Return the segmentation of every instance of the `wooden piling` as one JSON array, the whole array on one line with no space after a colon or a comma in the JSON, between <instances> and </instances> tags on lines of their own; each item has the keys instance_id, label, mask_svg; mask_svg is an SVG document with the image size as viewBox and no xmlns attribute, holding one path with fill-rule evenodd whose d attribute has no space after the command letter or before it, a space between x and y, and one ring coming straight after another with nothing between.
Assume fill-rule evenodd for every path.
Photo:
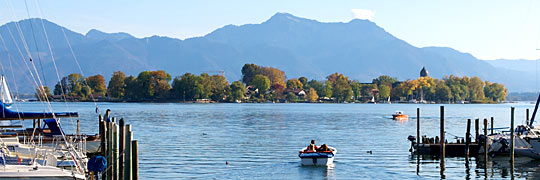
<instances>
[{"instance_id":1,"label":"wooden piling","mask_svg":"<svg viewBox=\"0 0 540 180\"><path fill-rule=\"evenodd\" d=\"M510 157L510 161L513 165L514 161L514 148L515 148L514 144L515 140L514 135L515 131L514 126L514 117L515 107L511 107L511 140L510 144L511 142Z\"/></svg>"},{"instance_id":2,"label":"wooden piling","mask_svg":"<svg viewBox=\"0 0 540 180\"><path fill-rule=\"evenodd\" d=\"M80 137L80 121L78 118L76 123L77 123L76 135L79 137Z\"/></svg>"},{"instance_id":3,"label":"wooden piling","mask_svg":"<svg viewBox=\"0 0 540 180\"><path fill-rule=\"evenodd\" d=\"M475 119L475 142L478 143L479 131L479 119Z\"/></svg>"},{"instance_id":4,"label":"wooden piling","mask_svg":"<svg viewBox=\"0 0 540 180\"><path fill-rule=\"evenodd\" d=\"M445 168L445 139L444 114L444 106L440 106L440 164L441 172L440 170L441 176L441 178L445 178L444 174Z\"/></svg>"},{"instance_id":5,"label":"wooden piling","mask_svg":"<svg viewBox=\"0 0 540 180\"><path fill-rule=\"evenodd\" d=\"M117 124L113 122L112 125L112 148L112 164L113 162L112 171L112 178L113 180L117 180L119 179L118 176L119 167L118 152L118 126ZM113 119L115 119L114 117Z\"/></svg>"},{"instance_id":6,"label":"wooden piling","mask_svg":"<svg viewBox=\"0 0 540 180\"><path fill-rule=\"evenodd\" d=\"M125 122L123 118L122 117L119 121L119 166L120 164L119 171L119 179L124 179L124 168L125 144Z\"/></svg>"},{"instance_id":7,"label":"wooden piling","mask_svg":"<svg viewBox=\"0 0 540 180\"><path fill-rule=\"evenodd\" d=\"M529 116L529 109L526 109L526 125L530 124L529 123L529 119L530 121Z\"/></svg>"},{"instance_id":8,"label":"wooden piling","mask_svg":"<svg viewBox=\"0 0 540 180\"><path fill-rule=\"evenodd\" d=\"M100 146L101 150L100 151L100 155L106 157L106 148L105 144L106 138L106 123L107 122L103 121L103 117L100 115L98 116L99 122L99 128ZM102 179L106 179L106 172L102 172Z\"/></svg>"},{"instance_id":9,"label":"wooden piling","mask_svg":"<svg viewBox=\"0 0 540 180\"><path fill-rule=\"evenodd\" d=\"M491 129L491 133L489 134L494 134L494 117L491 117L491 124L490 122Z\"/></svg>"},{"instance_id":10,"label":"wooden piling","mask_svg":"<svg viewBox=\"0 0 540 180\"><path fill-rule=\"evenodd\" d=\"M107 151L106 149L107 154L106 158L108 163L107 164L107 179L109 180L113 180L113 175L112 170L113 172L113 166L112 147L112 135L113 129L112 122L106 122L107 124Z\"/></svg>"},{"instance_id":11,"label":"wooden piling","mask_svg":"<svg viewBox=\"0 0 540 180\"><path fill-rule=\"evenodd\" d=\"M103 119L101 115L99 115L99 134L101 142L100 143L101 151L101 155L105 155L105 121L104 123Z\"/></svg>"},{"instance_id":12,"label":"wooden piling","mask_svg":"<svg viewBox=\"0 0 540 180\"><path fill-rule=\"evenodd\" d=\"M417 140L416 145L417 149L415 150L417 150L417 154L420 154L418 153L420 142L420 138L421 140L420 133L420 108L417 108Z\"/></svg>"},{"instance_id":13,"label":"wooden piling","mask_svg":"<svg viewBox=\"0 0 540 180\"><path fill-rule=\"evenodd\" d=\"M138 180L138 142L137 140L133 140L131 141L132 157L132 179L134 180Z\"/></svg>"},{"instance_id":14,"label":"wooden piling","mask_svg":"<svg viewBox=\"0 0 540 180\"><path fill-rule=\"evenodd\" d=\"M468 161L469 157L469 146L471 142L470 125L471 127L471 119L467 119L467 127L465 137L465 153L466 161Z\"/></svg>"},{"instance_id":15,"label":"wooden piling","mask_svg":"<svg viewBox=\"0 0 540 180\"><path fill-rule=\"evenodd\" d=\"M125 140L126 144L125 150L125 154L124 159L125 157L124 166L124 179L127 180L131 180L133 179L132 175L133 171L132 166L133 166L132 161L132 152L131 143L127 143L132 141L133 137L131 130L131 125L126 125L125 130Z\"/></svg>"},{"instance_id":16,"label":"wooden piling","mask_svg":"<svg viewBox=\"0 0 540 180\"><path fill-rule=\"evenodd\" d=\"M484 156L486 163L488 160L488 139L487 134L488 130L487 132L488 126L488 120L486 117L484 120L484 147L483 145L484 149Z\"/></svg>"}]
</instances>

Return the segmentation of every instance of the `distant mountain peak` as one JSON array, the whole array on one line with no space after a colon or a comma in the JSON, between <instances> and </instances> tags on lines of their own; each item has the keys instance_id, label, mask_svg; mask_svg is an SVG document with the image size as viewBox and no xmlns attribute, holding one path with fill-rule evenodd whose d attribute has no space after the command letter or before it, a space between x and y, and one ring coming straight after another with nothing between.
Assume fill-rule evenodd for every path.
<instances>
[{"instance_id":1,"label":"distant mountain peak","mask_svg":"<svg viewBox=\"0 0 540 180\"><path fill-rule=\"evenodd\" d=\"M116 41L128 38L134 38L133 36L127 33L122 32L112 33L107 33L96 29L92 29L88 31L85 36L88 38L92 39L103 40L107 39L110 40L114 40Z\"/></svg>"},{"instance_id":2,"label":"distant mountain peak","mask_svg":"<svg viewBox=\"0 0 540 180\"><path fill-rule=\"evenodd\" d=\"M291 14L283 12L279 12L275 14L264 23L281 22L294 22L298 23L303 22L314 22L315 20L308 19L295 16Z\"/></svg>"}]
</instances>

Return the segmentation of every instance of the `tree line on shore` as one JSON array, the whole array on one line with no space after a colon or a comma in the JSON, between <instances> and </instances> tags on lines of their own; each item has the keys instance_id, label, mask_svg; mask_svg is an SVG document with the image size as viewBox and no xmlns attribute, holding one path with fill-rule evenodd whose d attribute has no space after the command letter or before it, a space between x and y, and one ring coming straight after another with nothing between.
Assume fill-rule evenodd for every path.
<instances>
[{"instance_id":1,"label":"tree line on shore","mask_svg":"<svg viewBox=\"0 0 540 180\"><path fill-rule=\"evenodd\" d=\"M338 73L334 73L327 76L326 80L309 80L305 77L288 79L283 71L272 67L266 67L253 64L245 64L241 69L242 79L231 83L222 75L197 74L186 73L173 79L171 75L164 71L143 71L136 76L127 76L121 71L114 72L107 86L103 75L96 75L87 77L74 73L62 78L55 86L52 94L48 87L39 87L35 94L38 99L42 100L46 98L88 101L94 99L117 101L190 101L203 100L219 102L366 102L374 100L379 101L400 101L423 100L433 102L452 102L465 101L485 103L504 101L507 95L507 89L501 84L484 81L477 77L465 77L447 76L441 79L435 79L428 76L416 79L399 82L397 78L384 75L378 77L367 83L362 83L357 80L351 80L345 75Z\"/></svg>"}]
</instances>

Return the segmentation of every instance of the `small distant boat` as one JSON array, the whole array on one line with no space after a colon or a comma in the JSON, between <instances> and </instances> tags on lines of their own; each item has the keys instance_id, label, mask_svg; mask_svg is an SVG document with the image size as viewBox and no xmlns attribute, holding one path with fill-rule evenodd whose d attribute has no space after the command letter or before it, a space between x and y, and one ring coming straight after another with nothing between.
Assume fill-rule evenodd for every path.
<instances>
[{"instance_id":1,"label":"small distant boat","mask_svg":"<svg viewBox=\"0 0 540 180\"><path fill-rule=\"evenodd\" d=\"M328 146L329 151L307 151L307 147L300 150L299 155L298 155L301 159L302 166L303 165L309 165L314 166L312 165L319 166L324 166L333 164L333 161L335 156L337 152L337 149L333 147Z\"/></svg>"},{"instance_id":2,"label":"small distant boat","mask_svg":"<svg viewBox=\"0 0 540 180\"><path fill-rule=\"evenodd\" d=\"M5 106L9 108L13 103L13 101L11 97L11 94L8 88L6 79L4 75L1 75L0 78L0 95L1 101Z\"/></svg>"},{"instance_id":3,"label":"small distant boat","mask_svg":"<svg viewBox=\"0 0 540 180\"><path fill-rule=\"evenodd\" d=\"M401 111L396 111L396 113L392 114L393 120L397 120L402 121L408 120L408 115L405 114Z\"/></svg>"}]
</instances>

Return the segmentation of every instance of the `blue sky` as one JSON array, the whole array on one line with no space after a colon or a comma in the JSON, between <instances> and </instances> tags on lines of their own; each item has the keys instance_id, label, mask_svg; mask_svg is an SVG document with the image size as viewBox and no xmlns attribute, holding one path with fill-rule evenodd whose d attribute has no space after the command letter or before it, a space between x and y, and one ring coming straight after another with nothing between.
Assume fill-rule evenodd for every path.
<instances>
[{"instance_id":1,"label":"blue sky","mask_svg":"<svg viewBox=\"0 0 540 180\"><path fill-rule=\"evenodd\" d=\"M530 0L478 0L472 1L468 0L440 1L424 0L366 1L362 0L338 1L299 0L295 1L275 0L268 1L238 0L221 1L199 0L195 1L167 0L156 1L120 0L111 1L101 0L83 1L61 0L27 0L31 17L41 17L83 34L92 28L107 32L127 32L137 37L145 37L155 35L167 36L183 39L196 36L201 36L225 25L234 24L261 23L277 12L286 12L301 17L327 22L347 22L355 17L368 18L394 35L418 47L433 46L448 46L463 52L468 52L481 59L495 59L499 58L516 59L521 58L537 60L540 56L540 39L540 1ZM24 0L0 0L0 23L27 18ZM36 6L38 1L42 11L41 16Z\"/></svg>"}]
</instances>

